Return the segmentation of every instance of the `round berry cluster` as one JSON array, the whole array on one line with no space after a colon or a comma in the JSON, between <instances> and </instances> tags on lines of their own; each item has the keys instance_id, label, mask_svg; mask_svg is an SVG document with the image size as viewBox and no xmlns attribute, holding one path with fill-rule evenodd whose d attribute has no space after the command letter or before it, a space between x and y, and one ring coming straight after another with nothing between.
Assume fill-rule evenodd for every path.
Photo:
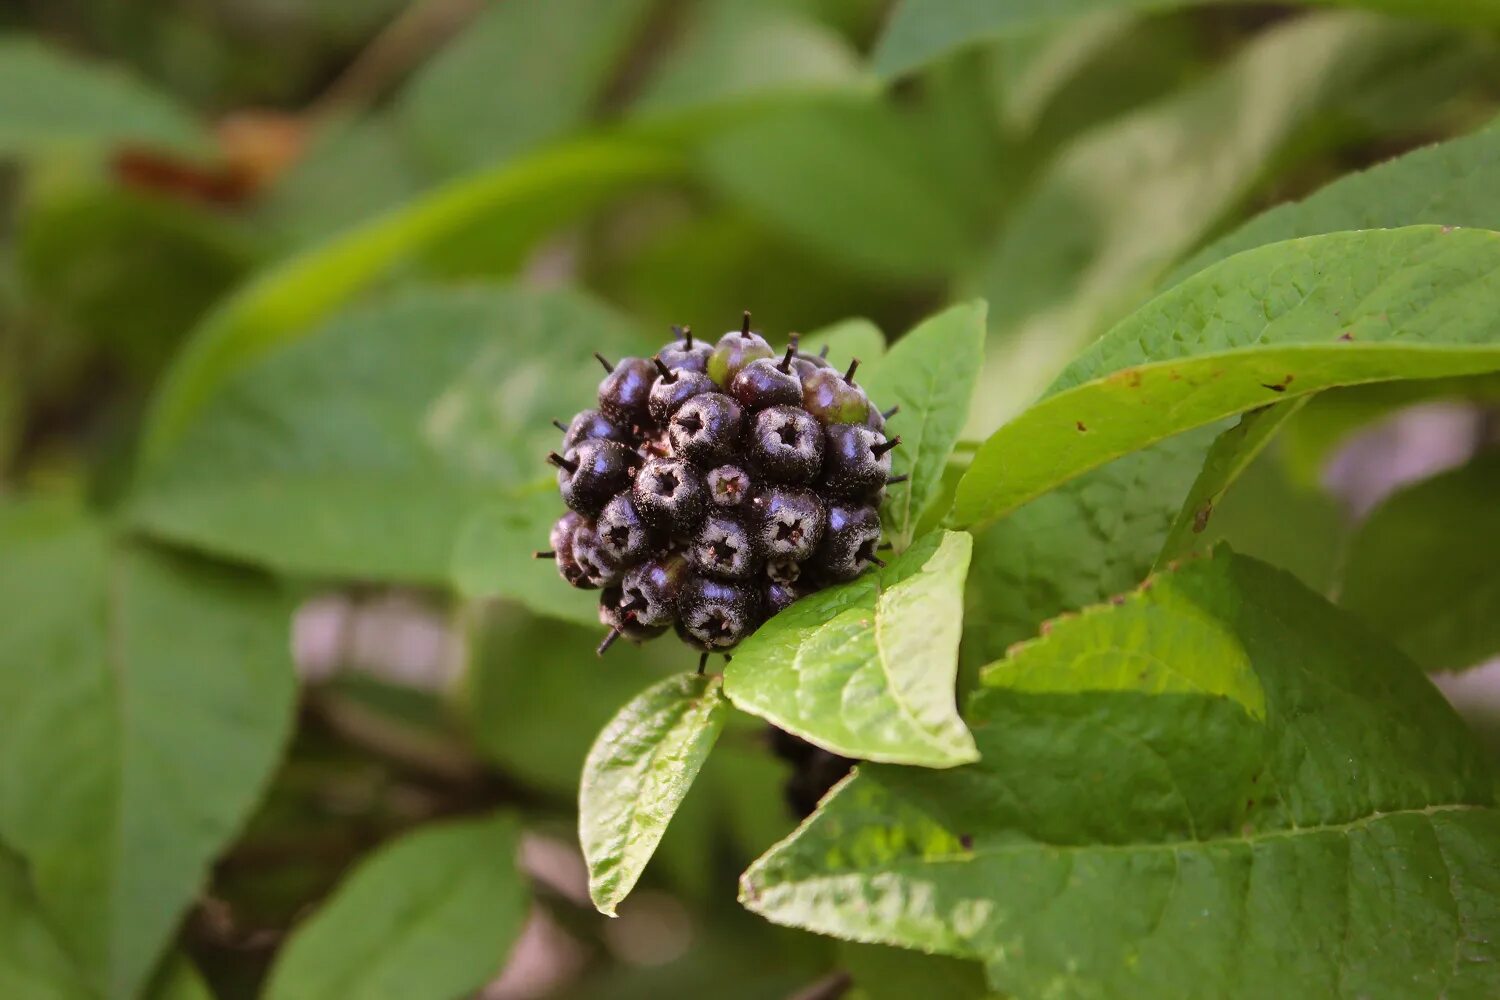
<instances>
[{"instance_id":1,"label":"round berry cluster","mask_svg":"<svg viewBox=\"0 0 1500 1000\"><path fill-rule=\"evenodd\" d=\"M554 559L563 578L576 587L601 590L600 619L609 629L599 652L621 637L640 642L674 627L681 639L704 653L728 651L771 615L824 585L853 579L880 559L879 503L891 478L889 453L900 441L883 435L885 419L854 380L858 359L842 374L820 356L799 354L795 338L780 356L754 331L746 312L743 326L710 346L683 329L651 359L627 358L612 364L596 354L608 373L598 388L598 408L581 411L565 428L561 450L548 455L568 510L551 529L551 549L537 555Z\"/></svg>"}]
</instances>

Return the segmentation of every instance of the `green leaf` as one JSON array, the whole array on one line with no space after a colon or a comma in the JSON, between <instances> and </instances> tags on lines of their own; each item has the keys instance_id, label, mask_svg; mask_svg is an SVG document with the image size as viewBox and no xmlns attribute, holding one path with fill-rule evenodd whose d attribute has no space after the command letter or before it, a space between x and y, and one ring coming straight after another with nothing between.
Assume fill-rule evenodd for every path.
<instances>
[{"instance_id":1,"label":"green leaf","mask_svg":"<svg viewBox=\"0 0 1500 1000\"><path fill-rule=\"evenodd\" d=\"M589 870L589 891L596 908L610 916L636 883L721 732L729 704L722 697L722 678L699 674L681 674L656 683L623 707L600 733L585 761L579 796L579 835Z\"/></svg>"},{"instance_id":2,"label":"green leaf","mask_svg":"<svg viewBox=\"0 0 1500 1000\"><path fill-rule=\"evenodd\" d=\"M701 155L705 181L726 198L828 260L858 273L904 282L945 277L979 244L974 215L945 171L946 161L932 156L919 116L876 103L816 104L758 118L727 130L707 143Z\"/></svg>"},{"instance_id":3,"label":"green leaf","mask_svg":"<svg viewBox=\"0 0 1500 1000\"><path fill-rule=\"evenodd\" d=\"M1364 522L1350 543L1339 602L1364 619L1374 630L1389 638L1427 670L1453 670L1476 666L1500 652L1500 521L1495 515L1500 491L1500 455L1481 455L1466 466L1403 489L1384 501Z\"/></svg>"},{"instance_id":4,"label":"green leaf","mask_svg":"<svg viewBox=\"0 0 1500 1000\"><path fill-rule=\"evenodd\" d=\"M338 1000L355 996L369 1000L444 1000L474 993L499 972L526 919L530 901L526 885L515 864L519 832L512 816L501 816L426 826L376 851L344 879L331 899L303 922L279 953L266 987L266 1000Z\"/></svg>"},{"instance_id":5,"label":"green leaf","mask_svg":"<svg viewBox=\"0 0 1500 1000\"><path fill-rule=\"evenodd\" d=\"M882 512L897 551L911 544L919 518L940 490L943 473L965 421L983 359L986 305L981 300L956 306L926 320L900 339L864 380L870 399L885 410L898 404L901 409L887 424L886 435L902 437L902 445L891 453L893 475L909 475L909 481L889 487Z\"/></svg>"},{"instance_id":6,"label":"green leaf","mask_svg":"<svg viewBox=\"0 0 1500 1000\"><path fill-rule=\"evenodd\" d=\"M1273 404L1246 412L1235 425L1216 438L1206 457L1201 470L1171 527L1156 559L1154 568L1159 570L1196 547L1216 507L1237 479L1262 451L1284 424L1298 413L1313 396L1304 396L1281 404Z\"/></svg>"},{"instance_id":7,"label":"green leaf","mask_svg":"<svg viewBox=\"0 0 1500 1000\"><path fill-rule=\"evenodd\" d=\"M854 581L817 592L775 616L741 645L725 669L725 694L738 707L837 754L864 759L946 768L975 759L975 747L955 708L954 693L964 583L972 539L964 533L936 532L919 540L893 562Z\"/></svg>"},{"instance_id":8,"label":"green leaf","mask_svg":"<svg viewBox=\"0 0 1500 1000\"><path fill-rule=\"evenodd\" d=\"M0 156L31 156L61 150L101 151L126 143L192 152L203 150L204 134L188 112L167 96L125 73L70 56L61 50L30 39L13 36L0 39Z\"/></svg>"},{"instance_id":9,"label":"green leaf","mask_svg":"<svg viewBox=\"0 0 1500 1000\"><path fill-rule=\"evenodd\" d=\"M478 231L486 232L485 251L496 261L513 267L522 251L543 234L612 197L628 186L675 176L681 171L681 155L655 140L586 137L541 151L495 170L454 181L404 207L273 266L252 279L198 326L159 387L149 410L143 441L143 460L157 462L192 425L198 413L232 374L280 346L296 340L402 261L421 256L441 244Z\"/></svg>"},{"instance_id":10,"label":"green leaf","mask_svg":"<svg viewBox=\"0 0 1500 1000\"><path fill-rule=\"evenodd\" d=\"M0 847L0 995L35 1000L87 1000L94 995L79 976L67 951L51 927L31 885L23 863Z\"/></svg>"},{"instance_id":11,"label":"green leaf","mask_svg":"<svg viewBox=\"0 0 1500 1000\"><path fill-rule=\"evenodd\" d=\"M847 365L847 360L860 359L863 364L878 366L886 350L885 336L876 325L867 319L857 318L842 321L804 336L800 342L800 351L815 354L826 348L834 366Z\"/></svg>"},{"instance_id":12,"label":"green leaf","mask_svg":"<svg viewBox=\"0 0 1500 1000\"><path fill-rule=\"evenodd\" d=\"M1000 1000L987 986L982 965L973 962L885 947L845 942L839 949L841 964L849 971L860 1000L909 1000L913 997L939 997L945 1000Z\"/></svg>"},{"instance_id":13,"label":"green leaf","mask_svg":"<svg viewBox=\"0 0 1500 1000\"><path fill-rule=\"evenodd\" d=\"M983 757L977 765L941 772L864 765L805 825L742 876L742 901L774 921L837 936L984 960L992 987L1009 994L1117 997L1486 996L1500 989L1500 945L1482 931L1500 916L1500 818L1487 756L1449 707L1409 660L1279 571L1225 551L1160 578L1123 602L1064 620L988 672L969 713Z\"/></svg>"},{"instance_id":14,"label":"green leaf","mask_svg":"<svg viewBox=\"0 0 1500 1000\"><path fill-rule=\"evenodd\" d=\"M393 113L395 126L415 155L437 176L447 177L489 166L564 133L587 120L627 45L631 42L651 6L647 0L514 0L486 6L444 49L426 63L398 97Z\"/></svg>"},{"instance_id":15,"label":"green leaf","mask_svg":"<svg viewBox=\"0 0 1500 1000\"><path fill-rule=\"evenodd\" d=\"M1114 328L1066 369L1043 400L993 434L980 449L956 496L951 520L963 528L981 524L1097 465L1177 432L1273 402L1339 385L1479 373L1500 369L1500 335L1492 319L1500 290L1500 236L1487 231L1414 227L1398 230L1331 234L1261 247L1216 265L1156 298Z\"/></svg>"},{"instance_id":16,"label":"green leaf","mask_svg":"<svg viewBox=\"0 0 1500 1000\"><path fill-rule=\"evenodd\" d=\"M1105 600L1138 585L1148 574L1217 431L1211 425L1180 434L1092 470L1021 506L975 536L973 566L967 583L963 649L965 667L973 667L1001 656L1013 644L1034 637L1045 621Z\"/></svg>"},{"instance_id":17,"label":"green leaf","mask_svg":"<svg viewBox=\"0 0 1500 1000\"><path fill-rule=\"evenodd\" d=\"M94 989L111 998L138 992L186 907L200 890L212 860L239 828L269 778L291 726L295 688L288 650L289 603L262 580L112 538L103 527L46 506L0 510L0 604L9 615L0 633L0 758L0 836L28 861L39 899Z\"/></svg>"},{"instance_id":18,"label":"green leaf","mask_svg":"<svg viewBox=\"0 0 1500 1000\"><path fill-rule=\"evenodd\" d=\"M1330 12L1287 21L1255 37L1229 63L1205 78L1153 104L1087 132L1065 148L1010 217L978 274L977 291L991 302L991 331L1004 342L991 345L983 383L998 386L978 402L971 434L989 433L1031 398L1082 348L1144 300L1170 267L1194 247L1278 165L1363 131L1360 108L1391 92L1404 101L1417 86L1407 76L1434 60L1469 58L1451 32L1354 14ZM1429 120L1430 100L1410 120ZM1431 100L1453 92L1450 79Z\"/></svg>"},{"instance_id":19,"label":"green leaf","mask_svg":"<svg viewBox=\"0 0 1500 1000\"><path fill-rule=\"evenodd\" d=\"M886 79L906 74L959 48L1032 31L1095 12L1130 10L1153 12L1210 4L1217 0L992 0L980 4L963 0L900 0L877 44L873 57L875 71ZM1493 26L1500 23L1500 2L1489 0L1303 0L1310 5L1347 6L1454 23Z\"/></svg>"},{"instance_id":20,"label":"green leaf","mask_svg":"<svg viewBox=\"0 0 1500 1000\"><path fill-rule=\"evenodd\" d=\"M641 353L651 347L626 321L578 295L478 288L414 292L345 315L231 379L178 443L144 475L130 509L134 523L163 538L293 573L443 583L449 579L456 540L470 515L498 501L511 511L513 491L537 482L559 434L549 421L581 408L594 396L600 372L589 356L595 349L611 357ZM513 567L504 547L461 552L471 565ZM559 594L567 589L555 573L543 584L546 566L527 566L525 579ZM546 548L546 523L534 505L540 530L530 541L531 550ZM537 592L551 608L554 594ZM563 510L554 500L552 520Z\"/></svg>"}]
</instances>

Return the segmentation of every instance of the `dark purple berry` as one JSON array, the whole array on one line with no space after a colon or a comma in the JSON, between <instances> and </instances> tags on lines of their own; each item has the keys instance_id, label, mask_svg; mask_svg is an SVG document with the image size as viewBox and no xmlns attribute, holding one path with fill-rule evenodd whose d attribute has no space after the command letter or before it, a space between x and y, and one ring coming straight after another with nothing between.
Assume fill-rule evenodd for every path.
<instances>
[{"instance_id":1,"label":"dark purple berry","mask_svg":"<svg viewBox=\"0 0 1500 1000\"><path fill-rule=\"evenodd\" d=\"M724 465L711 470L706 477L709 499L715 505L726 508L735 508L741 506L748 497L752 487L751 480L745 471L735 465Z\"/></svg>"},{"instance_id":2,"label":"dark purple berry","mask_svg":"<svg viewBox=\"0 0 1500 1000\"><path fill-rule=\"evenodd\" d=\"M641 519L655 531L675 537L683 537L694 531L704 516L706 504L704 487L699 475L689 463L673 457L649 460L637 475L630 495Z\"/></svg>"},{"instance_id":3,"label":"dark purple berry","mask_svg":"<svg viewBox=\"0 0 1500 1000\"><path fill-rule=\"evenodd\" d=\"M780 405L800 405L803 396L801 381L791 368L792 351L789 347L786 354L780 361L764 358L752 362L740 370L734 377L730 386L730 393L749 410L757 410Z\"/></svg>"},{"instance_id":4,"label":"dark purple berry","mask_svg":"<svg viewBox=\"0 0 1500 1000\"><path fill-rule=\"evenodd\" d=\"M649 393L648 410L653 420L660 424L665 424L681 405L693 397L704 393L717 391L717 387L707 376L699 372L669 369L658 359L659 377Z\"/></svg>"},{"instance_id":5,"label":"dark purple berry","mask_svg":"<svg viewBox=\"0 0 1500 1000\"><path fill-rule=\"evenodd\" d=\"M613 586L604 590L599 600L599 616L601 623L623 638L636 642L648 640L664 633L670 623L648 624L640 620L637 603L626 597L623 587ZM607 648L607 644L614 640L607 640L600 650Z\"/></svg>"},{"instance_id":6,"label":"dark purple berry","mask_svg":"<svg viewBox=\"0 0 1500 1000\"><path fill-rule=\"evenodd\" d=\"M583 441L594 439L612 440L628 445L632 442L629 430L611 421L597 409L586 409L577 414L565 429L561 451L565 454Z\"/></svg>"},{"instance_id":7,"label":"dark purple berry","mask_svg":"<svg viewBox=\"0 0 1500 1000\"><path fill-rule=\"evenodd\" d=\"M587 575L574 558L574 539L579 529L589 523L578 513L570 510L555 523L549 534L550 552L535 554L539 557L552 557L559 573L570 585L583 589L591 589Z\"/></svg>"},{"instance_id":8,"label":"dark purple berry","mask_svg":"<svg viewBox=\"0 0 1500 1000\"><path fill-rule=\"evenodd\" d=\"M649 394L658 374L655 366L650 360L639 358L625 358L612 367L600 384L598 395L599 408L607 417L620 424L642 426L649 421Z\"/></svg>"},{"instance_id":9,"label":"dark purple berry","mask_svg":"<svg viewBox=\"0 0 1500 1000\"><path fill-rule=\"evenodd\" d=\"M890 475L890 451L900 443L900 437L888 440L881 434L862 425L850 424L835 424L827 427L827 444L824 459L822 484L825 492L831 497L857 500L872 497L884 487Z\"/></svg>"},{"instance_id":10,"label":"dark purple berry","mask_svg":"<svg viewBox=\"0 0 1500 1000\"><path fill-rule=\"evenodd\" d=\"M754 419L748 444L752 466L770 482L784 484L803 484L812 481L821 469L824 452L824 434L822 426L804 410L790 406L778 406L761 411Z\"/></svg>"},{"instance_id":11,"label":"dark purple berry","mask_svg":"<svg viewBox=\"0 0 1500 1000\"><path fill-rule=\"evenodd\" d=\"M670 370L683 370L706 374L707 361L713 350L713 345L693 338L690 328L673 328L679 339L663 348L655 356Z\"/></svg>"},{"instance_id":12,"label":"dark purple berry","mask_svg":"<svg viewBox=\"0 0 1500 1000\"><path fill-rule=\"evenodd\" d=\"M825 576L832 581L845 581L854 579L873 563L879 562L876 552L880 537L881 527L878 511L872 506L844 506L836 504L829 508L828 525L822 542L811 563Z\"/></svg>"},{"instance_id":13,"label":"dark purple berry","mask_svg":"<svg viewBox=\"0 0 1500 1000\"><path fill-rule=\"evenodd\" d=\"M668 427L668 440L674 455L702 467L711 467L733 457L740 446L740 439L744 421L742 408L731 397L715 392L695 396L683 403L672 417Z\"/></svg>"},{"instance_id":14,"label":"dark purple berry","mask_svg":"<svg viewBox=\"0 0 1500 1000\"><path fill-rule=\"evenodd\" d=\"M580 526L574 534L572 554L584 582L582 585L589 589L611 586L619 581L623 572L623 567L609 553L601 543L593 527L585 524Z\"/></svg>"},{"instance_id":15,"label":"dark purple berry","mask_svg":"<svg viewBox=\"0 0 1500 1000\"><path fill-rule=\"evenodd\" d=\"M692 574L684 584L679 600L678 634L690 645L705 652L725 651L749 635L760 622L761 598L756 589L747 584L726 582Z\"/></svg>"},{"instance_id":16,"label":"dark purple berry","mask_svg":"<svg viewBox=\"0 0 1500 1000\"><path fill-rule=\"evenodd\" d=\"M618 562L627 566L632 565L647 555L653 548L657 540L654 533L642 519L635 506L630 492L622 492L606 504L596 522L595 531L602 546Z\"/></svg>"},{"instance_id":17,"label":"dark purple berry","mask_svg":"<svg viewBox=\"0 0 1500 1000\"><path fill-rule=\"evenodd\" d=\"M842 375L832 368L819 369L803 379L802 406L819 421L829 425L846 423L863 424L868 417L871 407L864 390L852 381L852 374L858 361L851 363L848 375Z\"/></svg>"},{"instance_id":18,"label":"dark purple berry","mask_svg":"<svg viewBox=\"0 0 1500 1000\"><path fill-rule=\"evenodd\" d=\"M801 585L794 581L784 582L772 579L765 584L764 595L764 605L766 614L772 617L796 601L812 592L810 588Z\"/></svg>"},{"instance_id":19,"label":"dark purple berry","mask_svg":"<svg viewBox=\"0 0 1500 1000\"><path fill-rule=\"evenodd\" d=\"M740 522L727 515L715 513L708 516L687 549L688 558L701 573L725 580L745 580L753 576L759 567L760 561L749 533Z\"/></svg>"},{"instance_id":20,"label":"dark purple berry","mask_svg":"<svg viewBox=\"0 0 1500 1000\"><path fill-rule=\"evenodd\" d=\"M564 455L550 454L549 459L558 469L558 485L565 503L573 509L587 516L595 516L612 497L629 487L632 475L641 460L636 453L618 442L596 439L584 440Z\"/></svg>"},{"instance_id":21,"label":"dark purple berry","mask_svg":"<svg viewBox=\"0 0 1500 1000\"><path fill-rule=\"evenodd\" d=\"M641 563L626 573L623 579L624 604L633 610L638 621L646 626L670 625L676 619L679 596L685 582L691 574L691 567L681 555L673 554L664 557Z\"/></svg>"},{"instance_id":22,"label":"dark purple berry","mask_svg":"<svg viewBox=\"0 0 1500 1000\"><path fill-rule=\"evenodd\" d=\"M741 330L728 332L719 340L707 362L706 372L715 383L723 387L729 386L734 378L745 366L758 359L776 357L775 352L764 338L749 330L749 315L747 312Z\"/></svg>"},{"instance_id":23,"label":"dark purple berry","mask_svg":"<svg viewBox=\"0 0 1500 1000\"><path fill-rule=\"evenodd\" d=\"M752 499L753 520L756 547L767 560L788 560L799 564L815 551L823 536L827 517L825 505L811 489L797 487L770 487L758 494Z\"/></svg>"}]
</instances>

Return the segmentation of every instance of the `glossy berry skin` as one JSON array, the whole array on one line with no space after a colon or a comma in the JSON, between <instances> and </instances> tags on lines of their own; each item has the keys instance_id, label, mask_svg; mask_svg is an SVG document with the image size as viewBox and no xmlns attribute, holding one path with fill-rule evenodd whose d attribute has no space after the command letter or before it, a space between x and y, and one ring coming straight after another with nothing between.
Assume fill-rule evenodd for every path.
<instances>
[{"instance_id":1,"label":"glossy berry skin","mask_svg":"<svg viewBox=\"0 0 1500 1000\"><path fill-rule=\"evenodd\" d=\"M623 574L623 567L609 553L601 543L593 527L583 524L573 535L572 556L589 589L612 586L620 580Z\"/></svg>"},{"instance_id":2,"label":"glossy berry skin","mask_svg":"<svg viewBox=\"0 0 1500 1000\"><path fill-rule=\"evenodd\" d=\"M872 497L882 489L890 475L891 463L890 450L885 436L860 424L835 424L828 427L822 480L826 494L836 498L859 500Z\"/></svg>"},{"instance_id":3,"label":"glossy berry skin","mask_svg":"<svg viewBox=\"0 0 1500 1000\"><path fill-rule=\"evenodd\" d=\"M738 581L751 579L761 567L761 561L748 531L738 520L722 513L712 513L706 519L687 549L688 559L700 573L723 580Z\"/></svg>"},{"instance_id":4,"label":"glossy berry skin","mask_svg":"<svg viewBox=\"0 0 1500 1000\"><path fill-rule=\"evenodd\" d=\"M645 641L665 633L668 624L649 625L640 620L635 604L627 600L622 587L614 586L604 589L599 602L599 621L623 637L635 642Z\"/></svg>"},{"instance_id":5,"label":"glossy berry skin","mask_svg":"<svg viewBox=\"0 0 1500 1000\"><path fill-rule=\"evenodd\" d=\"M875 561L875 547L879 544L881 528L878 512L872 505L844 506L836 504L829 508L828 524L824 537L811 563L817 571L831 581L848 581L856 578Z\"/></svg>"},{"instance_id":6,"label":"glossy berry skin","mask_svg":"<svg viewBox=\"0 0 1500 1000\"><path fill-rule=\"evenodd\" d=\"M574 448L584 440L596 439L611 440L626 444L630 442L629 429L616 424L596 409L587 409L580 412L573 418L564 434L561 451L565 453Z\"/></svg>"},{"instance_id":7,"label":"glossy berry skin","mask_svg":"<svg viewBox=\"0 0 1500 1000\"><path fill-rule=\"evenodd\" d=\"M740 507L748 500L752 487L751 477L740 467L733 465L723 465L711 470L706 477L709 501L720 508L732 509Z\"/></svg>"},{"instance_id":8,"label":"glossy berry skin","mask_svg":"<svg viewBox=\"0 0 1500 1000\"><path fill-rule=\"evenodd\" d=\"M786 371L781 367L784 362L763 358L748 364L735 375L730 386L730 394L746 408L753 411L773 406L789 405L796 406L802 401L802 388L800 380L790 369L790 362L786 362Z\"/></svg>"},{"instance_id":9,"label":"glossy berry skin","mask_svg":"<svg viewBox=\"0 0 1500 1000\"><path fill-rule=\"evenodd\" d=\"M633 565L652 551L657 542L656 533L650 529L637 511L630 492L622 492L607 503L598 517L594 530L606 552L616 561L624 565Z\"/></svg>"},{"instance_id":10,"label":"glossy berry skin","mask_svg":"<svg viewBox=\"0 0 1500 1000\"><path fill-rule=\"evenodd\" d=\"M764 338L753 332L731 331L719 340L707 361L706 372L720 387L728 387L743 368L755 360L775 357L776 353Z\"/></svg>"},{"instance_id":11,"label":"glossy berry skin","mask_svg":"<svg viewBox=\"0 0 1500 1000\"><path fill-rule=\"evenodd\" d=\"M667 437L674 454L701 467L712 467L730 459L738 448L744 421L743 410L735 400L721 393L715 392L695 396L682 404L672 418L667 428Z\"/></svg>"},{"instance_id":12,"label":"glossy berry skin","mask_svg":"<svg viewBox=\"0 0 1500 1000\"><path fill-rule=\"evenodd\" d=\"M672 537L684 537L697 529L705 513L706 501L703 483L699 475L689 463L672 457L648 460L637 475L631 490L631 499L642 521L656 532Z\"/></svg>"},{"instance_id":13,"label":"glossy berry skin","mask_svg":"<svg viewBox=\"0 0 1500 1000\"><path fill-rule=\"evenodd\" d=\"M826 527L827 515L825 505L811 489L796 487L771 487L757 494L752 500L754 539L757 549L768 560L802 562L812 555L821 541Z\"/></svg>"},{"instance_id":14,"label":"glossy berry skin","mask_svg":"<svg viewBox=\"0 0 1500 1000\"><path fill-rule=\"evenodd\" d=\"M686 341L680 339L662 348L656 356L669 370L680 371L690 371L702 374L706 374L708 360L713 351L713 345L699 340Z\"/></svg>"},{"instance_id":15,"label":"glossy berry skin","mask_svg":"<svg viewBox=\"0 0 1500 1000\"><path fill-rule=\"evenodd\" d=\"M754 417L749 442L749 456L754 469L769 482L776 484L804 484L812 481L821 470L825 446L823 427L804 410L789 406L779 406L763 410Z\"/></svg>"},{"instance_id":16,"label":"glossy berry skin","mask_svg":"<svg viewBox=\"0 0 1500 1000\"><path fill-rule=\"evenodd\" d=\"M730 649L751 632L761 622L761 598L757 589L747 584L722 581L693 574L684 584L679 600L678 635L690 645L707 653Z\"/></svg>"},{"instance_id":17,"label":"glossy berry skin","mask_svg":"<svg viewBox=\"0 0 1500 1000\"><path fill-rule=\"evenodd\" d=\"M634 609L637 620L647 626L668 626L676 619L680 593L684 584L691 574L690 564L679 554L674 554L641 563L625 573L622 583L624 602Z\"/></svg>"},{"instance_id":18,"label":"glossy berry skin","mask_svg":"<svg viewBox=\"0 0 1500 1000\"><path fill-rule=\"evenodd\" d=\"M773 616L803 597L812 593L812 589L794 582L785 583L769 579L765 584L763 599L766 616Z\"/></svg>"},{"instance_id":19,"label":"glossy berry skin","mask_svg":"<svg viewBox=\"0 0 1500 1000\"><path fill-rule=\"evenodd\" d=\"M705 375L698 372L668 369L666 374L660 374L650 391L648 399L648 410L652 420L659 424L665 424L682 404L697 395L717 391L717 386Z\"/></svg>"},{"instance_id":20,"label":"glossy berry skin","mask_svg":"<svg viewBox=\"0 0 1500 1000\"><path fill-rule=\"evenodd\" d=\"M582 442L564 455L557 474L559 489L566 504L572 509L590 517L596 516L611 498L630 485L632 475L640 462L638 454L618 442L591 438Z\"/></svg>"},{"instance_id":21,"label":"glossy berry skin","mask_svg":"<svg viewBox=\"0 0 1500 1000\"><path fill-rule=\"evenodd\" d=\"M584 589L590 589L586 572L576 562L573 552L574 537L579 529L589 523L576 512L570 510L560 517L550 531L549 542L555 564L559 573L570 585Z\"/></svg>"},{"instance_id":22,"label":"glossy berry skin","mask_svg":"<svg viewBox=\"0 0 1500 1000\"><path fill-rule=\"evenodd\" d=\"M850 382L834 368L825 368L817 370L803 380L802 406L814 417L825 424L863 424L868 417L871 407L867 396L862 388Z\"/></svg>"},{"instance_id":23,"label":"glossy berry skin","mask_svg":"<svg viewBox=\"0 0 1500 1000\"><path fill-rule=\"evenodd\" d=\"M639 358L624 358L601 381L598 394L599 409L612 421L625 425L642 426L649 418L649 393L658 375L655 366L650 360Z\"/></svg>"}]
</instances>

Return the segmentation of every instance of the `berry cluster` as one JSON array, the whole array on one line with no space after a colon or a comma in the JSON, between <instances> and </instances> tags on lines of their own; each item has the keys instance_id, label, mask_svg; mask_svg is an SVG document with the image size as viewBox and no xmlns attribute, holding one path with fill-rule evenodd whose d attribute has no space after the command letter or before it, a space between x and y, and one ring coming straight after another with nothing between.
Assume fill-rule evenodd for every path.
<instances>
[{"instance_id":1,"label":"berry cluster","mask_svg":"<svg viewBox=\"0 0 1500 1000\"><path fill-rule=\"evenodd\" d=\"M813 813L821 800L854 766L854 761L825 750L773 726L768 729L768 741L773 754L790 765L790 772L783 786L784 799L791 813L800 820Z\"/></svg>"},{"instance_id":2,"label":"berry cluster","mask_svg":"<svg viewBox=\"0 0 1500 1000\"><path fill-rule=\"evenodd\" d=\"M561 450L549 454L567 511L552 528L550 550L537 555L555 560L561 576L575 587L601 590L600 619L609 629L599 652L621 637L640 642L674 627L681 638L704 654L728 651L771 615L824 585L853 579L879 560L879 503L886 486L905 477L890 477L890 452L901 440L884 436L885 418L854 380L858 359L841 374L822 357L799 354L795 337L780 357L751 327L748 311L742 327L709 346L684 329L651 359L627 358L613 364L596 354L607 373L598 391L598 409L583 410L565 427Z\"/></svg>"}]
</instances>

